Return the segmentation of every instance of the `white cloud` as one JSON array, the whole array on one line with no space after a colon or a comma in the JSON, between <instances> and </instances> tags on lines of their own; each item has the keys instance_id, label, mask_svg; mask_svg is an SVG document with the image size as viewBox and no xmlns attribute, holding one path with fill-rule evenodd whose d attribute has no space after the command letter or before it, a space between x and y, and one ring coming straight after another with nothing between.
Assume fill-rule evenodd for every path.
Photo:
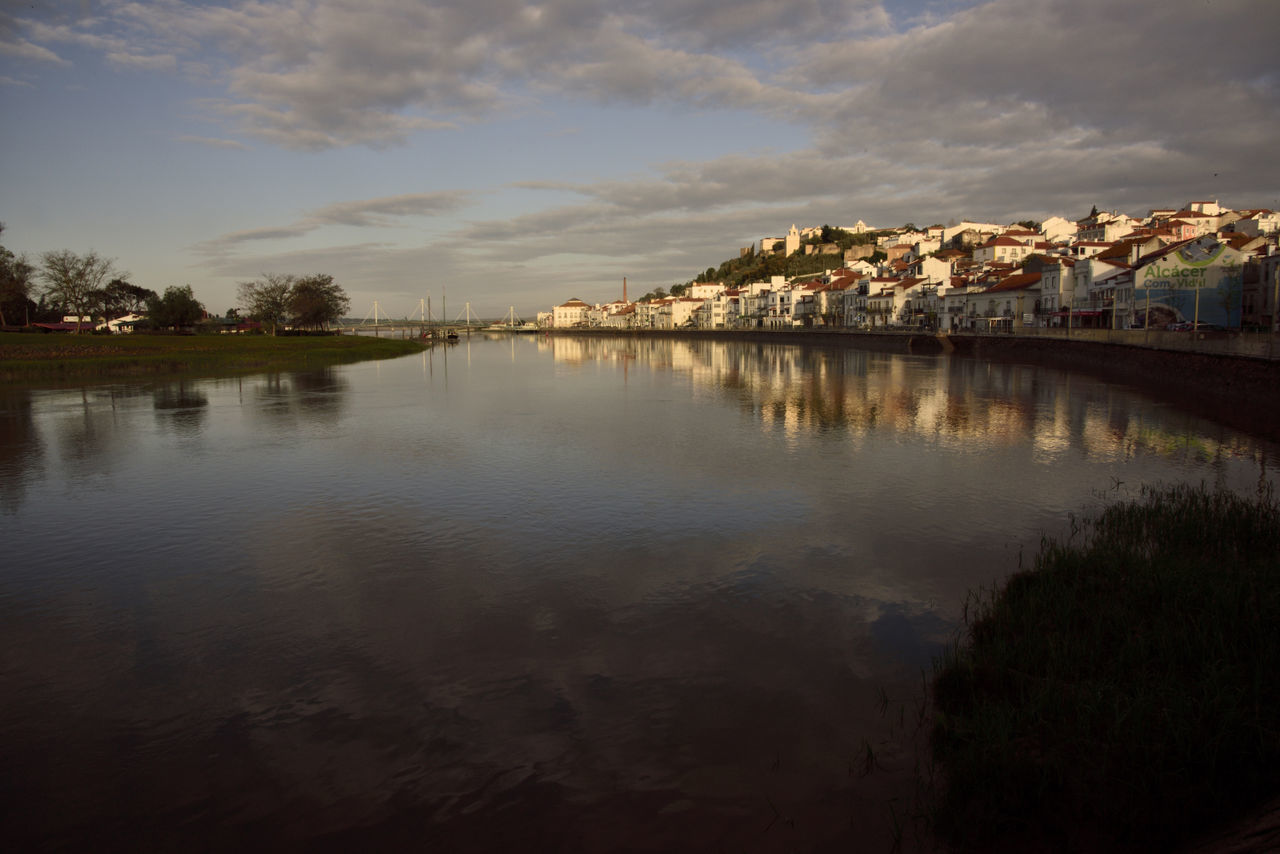
<instances>
[{"instance_id":1,"label":"white cloud","mask_svg":"<svg viewBox=\"0 0 1280 854\"><path fill-rule=\"evenodd\" d=\"M24 62L43 62L61 65L70 65L68 61L63 59L51 50L24 40L18 39L16 40L0 40L0 55Z\"/></svg>"},{"instance_id":2,"label":"white cloud","mask_svg":"<svg viewBox=\"0 0 1280 854\"><path fill-rule=\"evenodd\" d=\"M395 226L399 218L440 216L453 213L463 208L470 202L472 194L468 191L448 190L333 203L308 212L297 222L283 226L272 226L233 232L200 243L197 250L209 255L221 255L240 244L258 241L298 238L325 226L345 226L363 228L382 228Z\"/></svg>"},{"instance_id":3,"label":"white cloud","mask_svg":"<svg viewBox=\"0 0 1280 854\"><path fill-rule=\"evenodd\" d=\"M140 55L112 51L106 54L107 61L115 67L130 70L160 72L173 71L177 69L177 58L172 54Z\"/></svg>"}]
</instances>

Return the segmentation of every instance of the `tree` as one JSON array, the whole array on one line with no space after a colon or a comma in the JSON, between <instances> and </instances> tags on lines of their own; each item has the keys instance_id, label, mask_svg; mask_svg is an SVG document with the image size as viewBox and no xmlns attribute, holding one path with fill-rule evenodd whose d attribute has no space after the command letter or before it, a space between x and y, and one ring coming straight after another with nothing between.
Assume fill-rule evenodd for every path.
<instances>
[{"instance_id":1,"label":"tree","mask_svg":"<svg viewBox=\"0 0 1280 854\"><path fill-rule=\"evenodd\" d=\"M239 283L238 288L238 296L240 305L250 318L270 326L272 335L276 334L278 326L287 319L290 309L290 297L295 281L294 276L269 273L264 273L260 280Z\"/></svg>"},{"instance_id":2,"label":"tree","mask_svg":"<svg viewBox=\"0 0 1280 854\"><path fill-rule=\"evenodd\" d=\"M0 326L8 326L10 317L16 319L20 315L27 315L29 306L32 280L36 271L23 255L17 255L0 245ZM0 234L4 229L4 224L0 222ZM6 310L10 313L6 317Z\"/></svg>"},{"instance_id":3,"label":"tree","mask_svg":"<svg viewBox=\"0 0 1280 854\"><path fill-rule=\"evenodd\" d=\"M316 274L296 279L289 295L288 308L296 326L314 329L323 329L346 314L351 303L342 287L335 283L331 275Z\"/></svg>"},{"instance_id":4,"label":"tree","mask_svg":"<svg viewBox=\"0 0 1280 854\"><path fill-rule=\"evenodd\" d=\"M121 314L142 311L150 301L159 295L153 290L132 284L122 278L117 277L107 284L104 290L104 304L110 314Z\"/></svg>"},{"instance_id":5,"label":"tree","mask_svg":"<svg viewBox=\"0 0 1280 854\"><path fill-rule=\"evenodd\" d=\"M204 306L195 299L191 285L181 287L173 286L166 289L163 296L155 296L147 302L148 316L153 325L161 329L173 328L176 332L183 327L193 326L204 317Z\"/></svg>"},{"instance_id":6,"label":"tree","mask_svg":"<svg viewBox=\"0 0 1280 854\"><path fill-rule=\"evenodd\" d=\"M40 275L45 284L44 294L52 304L74 314L77 319L77 332L81 331L81 318L91 313L98 299L96 292L102 288L103 281L114 272L113 260L102 257L92 250L82 256L65 249L43 253Z\"/></svg>"}]
</instances>

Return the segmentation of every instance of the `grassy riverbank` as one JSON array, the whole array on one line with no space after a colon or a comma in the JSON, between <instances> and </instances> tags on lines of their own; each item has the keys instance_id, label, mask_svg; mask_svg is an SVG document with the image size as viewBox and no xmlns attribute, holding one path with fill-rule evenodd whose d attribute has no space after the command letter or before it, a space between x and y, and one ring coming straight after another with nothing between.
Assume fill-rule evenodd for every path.
<instances>
[{"instance_id":1,"label":"grassy riverbank","mask_svg":"<svg viewBox=\"0 0 1280 854\"><path fill-rule=\"evenodd\" d=\"M933 750L946 782L935 817L941 835L969 850L1165 850L1280 791L1280 507L1269 493L1252 500L1201 488L1145 489L1140 499L1111 506L1094 518L1072 526L1078 532L1066 543L1045 541L1032 569L1015 575L996 591L970 599L966 636L935 667Z\"/></svg>"},{"instance_id":2,"label":"grassy riverbank","mask_svg":"<svg viewBox=\"0 0 1280 854\"><path fill-rule=\"evenodd\" d=\"M364 336L300 336L278 337L262 335L89 335L0 333L0 382L42 382L147 375L182 374L219 374L273 370L297 370L316 366L393 357L419 351L423 345L415 340L375 338Z\"/></svg>"}]
</instances>

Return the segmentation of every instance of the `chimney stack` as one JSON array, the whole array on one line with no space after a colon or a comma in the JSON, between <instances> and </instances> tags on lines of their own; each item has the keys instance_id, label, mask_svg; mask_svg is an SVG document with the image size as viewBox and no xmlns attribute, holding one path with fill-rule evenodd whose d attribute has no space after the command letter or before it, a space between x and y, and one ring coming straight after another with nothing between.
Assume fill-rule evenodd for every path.
<instances>
[{"instance_id":1,"label":"chimney stack","mask_svg":"<svg viewBox=\"0 0 1280 854\"><path fill-rule=\"evenodd\" d=\"M628 304L627 297L627 281L625 276L623 282L623 299L624 305Z\"/></svg>"}]
</instances>

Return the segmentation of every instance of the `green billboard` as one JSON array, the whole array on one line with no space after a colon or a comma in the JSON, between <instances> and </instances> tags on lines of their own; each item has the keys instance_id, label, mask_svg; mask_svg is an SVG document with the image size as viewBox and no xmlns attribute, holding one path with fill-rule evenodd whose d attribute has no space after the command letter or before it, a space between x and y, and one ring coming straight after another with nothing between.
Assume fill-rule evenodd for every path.
<instances>
[{"instance_id":1,"label":"green billboard","mask_svg":"<svg viewBox=\"0 0 1280 854\"><path fill-rule=\"evenodd\" d=\"M1179 247L1136 268L1134 277L1137 317L1147 317L1147 326L1157 328L1184 323L1195 323L1232 328L1240 327L1243 284L1243 253L1206 236Z\"/></svg>"}]
</instances>

